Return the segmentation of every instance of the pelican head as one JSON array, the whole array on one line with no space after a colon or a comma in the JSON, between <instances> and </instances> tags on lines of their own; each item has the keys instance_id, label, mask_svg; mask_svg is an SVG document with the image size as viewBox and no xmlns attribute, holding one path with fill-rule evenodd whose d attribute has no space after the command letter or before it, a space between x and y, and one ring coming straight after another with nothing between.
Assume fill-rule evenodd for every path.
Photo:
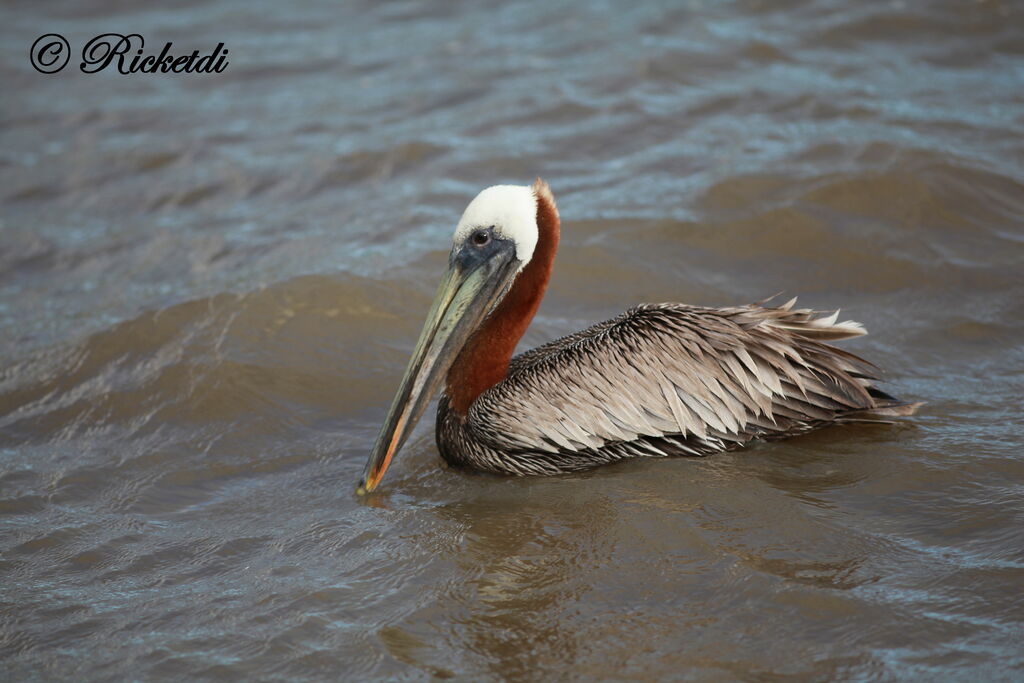
<instances>
[{"instance_id":1,"label":"pelican head","mask_svg":"<svg viewBox=\"0 0 1024 683\"><path fill-rule=\"evenodd\" d=\"M400 449L458 356L472 336L507 293L520 273L532 259L539 235L537 219L538 193L551 194L542 180L532 187L505 185L489 187L478 194L466 208L455 230L448 265L400 385L366 465L356 492L360 495L373 491L381 480L395 453Z\"/></svg>"}]
</instances>

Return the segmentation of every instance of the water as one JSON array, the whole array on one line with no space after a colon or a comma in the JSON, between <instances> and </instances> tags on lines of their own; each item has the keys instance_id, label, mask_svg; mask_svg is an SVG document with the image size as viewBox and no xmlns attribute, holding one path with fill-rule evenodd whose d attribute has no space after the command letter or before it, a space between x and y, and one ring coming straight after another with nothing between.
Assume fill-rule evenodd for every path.
<instances>
[{"instance_id":1,"label":"water","mask_svg":"<svg viewBox=\"0 0 1024 683\"><path fill-rule=\"evenodd\" d=\"M749 2L511 4L218 2L173 10L115 3L8 3L0 29L0 237L0 669L7 680L618 679L1018 679L1024 675L1024 406L1024 11L1013 2ZM425 419L372 499L351 494L443 270L451 231L466 202L486 184L530 181L538 174L551 182L563 216L563 241L551 287L524 348L581 328L644 300L734 305L784 291L866 323L871 335L844 345L888 370L886 390L928 405L904 426L838 428L714 458L625 463L574 476L516 481L442 469ZM231 65L219 75L35 73L27 49L44 32L62 33L75 46L111 30L142 33L153 51L169 40L186 52L226 43Z\"/></svg>"}]
</instances>

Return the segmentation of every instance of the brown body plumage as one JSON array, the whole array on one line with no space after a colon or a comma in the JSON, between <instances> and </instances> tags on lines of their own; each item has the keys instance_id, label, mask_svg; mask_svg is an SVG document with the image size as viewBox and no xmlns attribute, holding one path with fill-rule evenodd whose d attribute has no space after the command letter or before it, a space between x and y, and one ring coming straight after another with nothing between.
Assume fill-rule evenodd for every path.
<instances>
[{"instance_id":1,"label":"brown body plumage","mask_svg":"<svg viewBox=\"0 0 1024 683\"><path fill-rule=\"evenodd\" d=\"M437 417L437 444L447 462L506 475L555 474L638 456L703 455L740 448L755 439L779 439L840 422L879 421L914 409L873 387L870 363L824 342L864 334L861 326L816 316L807 309L794 310L792 301L778 308L759 305L717 309L674 304L641 305L616 318L521 354L512 360L506 378L480 394L466 415L452 409L448 396L441 396Z\"/></svg>"}]
</instances>

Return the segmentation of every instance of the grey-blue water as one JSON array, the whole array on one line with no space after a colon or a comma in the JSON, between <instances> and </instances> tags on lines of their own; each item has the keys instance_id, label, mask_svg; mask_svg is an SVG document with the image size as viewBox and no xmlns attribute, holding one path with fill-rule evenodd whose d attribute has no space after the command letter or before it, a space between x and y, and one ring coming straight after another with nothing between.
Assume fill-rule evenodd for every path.
<instances>
[{"instance_id":1,"label":"grey-blue water","mask_svg":"<svg viewBox=\"0 0 1024 683\"><path fill-rule=\"evenodd\" d=\"M1024 674L1024 8L1013 2L747 2L618 3L222 2L142 6L138 3L7 2L0 30L0 676L5 680L594 680L1016 680ZM887 391L928 404L900 427L851 426L709 458L633 462L552 479L504 479L442 469L426 418L369 501L352 492L444 268L452 230L465 204L487 184L530 182L539 174L550 182L561 207L564 235L550 291L523 346L537 345L649 300L729 306L782 292L864 323L872 334L843 345L886 369ZM75 51L96 34L138 32L154 52L169 40L184 53L226 45L231 63L221 74L83 74L76 66L45 76L28 63L31 42L49 32L64 34Z\"/></svg>"}]
</instances>

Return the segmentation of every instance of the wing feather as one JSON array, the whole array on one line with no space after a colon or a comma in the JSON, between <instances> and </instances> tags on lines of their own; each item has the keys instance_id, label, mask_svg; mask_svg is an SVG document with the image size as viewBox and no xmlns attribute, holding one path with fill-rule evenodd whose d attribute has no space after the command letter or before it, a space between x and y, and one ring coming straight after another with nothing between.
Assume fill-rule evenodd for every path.
<instances>
[{"instance_id":1,"label":"wing feather","mask_svg":"<svg viewBox=\"0 0 1024 683\"><path fill-rule=\"evenodd\" d=\"M608 448L616 444L641 440L652 454L662 454L673 443L677 452L702 452L701 443L744 442L750 438L806 431L809 425L880 405L869 394L871 365L822 341L864 334L861 325L848 321L837 323L837 314L817 318L810 309L794 309L795 299L777 308L758 304L717 310L677 304L641 305L612 320L535 349L513 359L507 379L484 392L469 410L475 434L484 435L495 449L556 454ZM656 445L650 438L673 439Z\"/></svg>"}]
</instances>

